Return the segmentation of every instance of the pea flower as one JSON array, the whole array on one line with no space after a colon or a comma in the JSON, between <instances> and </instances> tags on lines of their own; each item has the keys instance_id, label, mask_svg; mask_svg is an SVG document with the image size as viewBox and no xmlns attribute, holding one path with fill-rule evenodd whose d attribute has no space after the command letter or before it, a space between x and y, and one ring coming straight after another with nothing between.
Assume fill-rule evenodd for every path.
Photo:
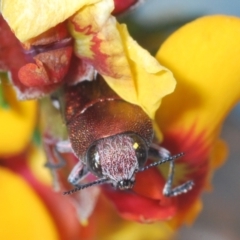
<instances>
[{"instance_id":1,"label":"pea flower","mask_svg":"<svg viewBox=\"0 0 240 240\"><path fill-rule=\"evenodd\" d=\"M102 75L107 82L116 92L119 96L132 103L141 106L146 113L153 119L156 111L160 104L161 98L173 91L175 86L175 81L172 74L169 70L162 66L145 50L140 47L130 36L125 26L118 24L115 18L111 14L114 8L114 1L109 0L67 1L64 3L58 0L49 2L50 1L27 1L15 0L14 2L2 1L2 15L18 38L30 52L23 53L18 49L21 54L21 64L18 64L17 76L12 80L18 88L21 98L26 98L37 97L49 92L58 87L60 83L66 82L72 84L86 79L92 80L95 71ZM74 41L74 52L78 59L71 56L71 42L67 33L62 30L62 24L60 30L51 31L52 28L66 20L72 37ZM7 64L5 63L1 65L7 65L5 70L15 71L17 65ZM156 94L153 92L154 88L162 89ZM75 69L70 69L68 76L67 73L71 64ZM31 21L34 21L35 26L33 31ZM29 60L29 55L36 55ZM23 9L20 13L16 9ZM150 78L151 84L148 84ZM24 88L24 85L29 88Z\"/></svg>"},{"instance_id":2,"label":"pea flower","mask_svg":"<svg viewBox=\"0 0 240 240\"><path fill-rule=\"evenodd\" d=\"M87 225L79 223L78 217L75 210L74 203L60 193L54 192L51 186L51 177L48 170L42 166L46 160L43 153L35 144L30 144L30 139L28 136L28 141L23 140L29 135L26 126L26 122L31 126L35 125L37 119L28 114L24 121L19 122L17 127L26 129L23 133L15 131L16 140L14 139L6 145L4 138L0 138L0 169L1 203L0 208L1 212L0 225L0 239L44 239L48 240L61 239L65 240L72 239L93 239L97 237L100 239L117 239L130 231L139 227L136 223L132 223L126 226L123 220L118 217L116 212L103 196L98 197L98 203L88 221ZM4 90L5 96L1 95L2 99L1 103L6 102L1 105L0 112L1 126L6 129L1 128L1 133L6 132L11 133L12 125L7 123L12 123L14 118L17 123L19 116L19 110L24 110L23 114L33 103L32 114L36 116L36 102L28 102L30 106L24 102L21 108L17 105L22 103L18 102L11 86L7 85L7 89L4 84ZM142 228L142 236L149 230L154 231L152 236L159 236L156 230L156 226L147 226ZM109 225L114 221L116 221L115 227L103 231L105 224ZM2 111L6 103L11 114L7 115ZM14 144L19 144L22 140L25 144L16 150ZM11 98L5 93L10 93ZM134 239L138 239L138 234ZM9 98L3 99L4 96Z\"/></svg>"},{"instance_id":3,"label":"pea flower","mask_svg":"<svg viewBox=\"0 0 240 240\"><path fill-rule=\"evenodd\" d=\"M33 63L42 71L46 70L42 63L42 58L35 57L35 63L24 55L26 61L17 67L0 55L0 67L4 70L16 74L16 79L11 79L22 94L28 97L39 96L50 92L62 84L67 82L70 76L74 79L67 84L75 84L87 76L91 78L95 71L101 74L110 86L125 100L140 106L147 112L161 130L163 138L161 144L173 153L185 152L185 156L176 161L176 173L173 185L178 185L191 178L196 186L187 193L174 198L167 198L161 193L166 180L167 166L163 166L136 174L136 184L132 192L118 191L106 186L99 187L95 197L84 203L80 195L79 201L80 209L88 208L90 204L93 208L88 211L87 219L90 233L103 239L122 239L136 229L147 229L145 225L140 227L135 223L124 224L116 215L116 211L124 219L144 223L166 221L161 223L155 223L150 227L152 236L158 237L162 235L166 238L170 232L185 223L191 223L201 208L200 196L203 190L210 187L210 179L214 170L222 164L226 154L226 146L219 138L222 122L227 114L237 101L239 94L237 86L239 71L237 64L239 60L239 30L240 21L237 17L217 16L201 18L183 27L172 35L162 46L156 56L161 65L136 43L130 37L125 26L119 25L110 13L113 9L113 1L72 1L64 6L66 10L62 8L63 4L57 1L42 8L34 5L35 1L16 2L10 6L7 1L2 1L2 14L20 41L24 43L24 48L32 48L32 43L41 39L41 35L64 20L70 30L70 35L63 34L63 39L70 38L66 45L54 45L58 50L62 48L72 48L71 41L74 41L74 55L63 53L67 60L62 68L61 74L51 82L53 72L46 71L50 83L45 84L45 78L28 78L29 74L36 76L34 71L30 71ZM46 202L53 217L56 224L63 215L56 214L56 207L53 203L59 203L71 206L71 199L52 194L44 188L40 197L50 195ZM101 232L103 212L107 222L112 223L114 219L118 221L118 226L122 225L126 231L121 231L116 227L106 233ZM23 175L24 164L21 169L14 159L5 166ZM60 183L63 187L66 181L64 177L68 171L62 169L56 172ZM62 232L57 228L49 238L59 236L66 237L69 229L65 228ZM159 108L162 97L172 92L175 86L175 82L172 74L168 69L172 71L178 83L174 93L164 98L162 104ZM19 3L27 5L21 14L12 10L11 6L19 8ZM72 72L73 58L79 64L75 72ZM48 219L45 226L55 230L53 223ZM3 176L10 180L15 178L10 174L3 172ZM142 239L146 236L135 234L132 239ZM30 24L37 15L36 24L34 30ZM67 168L74 162L69 154ZM71 211L67 218L76 218L76 214ZM33 93L36 89L39 93L29 94L29 87ZM29 183L33 182L34 177L28 177ZM30 202L37 203L37 198L32 198ZM45 14L36 14L36 11L44 11ZM38 189L36 184L31 184L33 188ZM43 208L39 208L41 213L45 212ZM57 58L62 55L52 54ZM53 21L48 20L54 15ZM34 54L38 55L39 48ZM18 50L22 46L18 43ZM57 8L58 13L53 15ZM111 208L112 203L116 209ZM45 86L50 86L46 91Z\"/></svg>"}]
</instances>

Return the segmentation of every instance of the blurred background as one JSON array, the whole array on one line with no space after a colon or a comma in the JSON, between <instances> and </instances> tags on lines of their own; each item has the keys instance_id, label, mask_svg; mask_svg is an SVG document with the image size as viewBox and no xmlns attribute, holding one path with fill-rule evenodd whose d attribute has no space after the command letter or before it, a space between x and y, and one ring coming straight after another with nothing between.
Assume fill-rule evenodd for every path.
<instances>
[{"instance_id":1,"label":"blurred background","mask_svg":"<svg viewBox=\"0 0 240 240\"><path fill-rule=\"evenodd\" d=\"M240 105L235 107L226 120L221 135L224 140L228 143L229 149L229 154L228 159L223 167L216 171L212 183L214 188L212 192L203 194L202 198L204 206L203 210L192 227L185 227L180 230L175 240L198 240L202 239L207 240L240 240L240 163ZM231 15L240 17L240 0L203 0L199 1L187 0L146 0L144 4L125 15L120 17L120 21L124 22L128 22L129 29L131 34L141 45L149 50L154 55L160 45L172 32L180 27L184 24L197 18L205 15L220 14Z\"/></svg>"}]
</instances>

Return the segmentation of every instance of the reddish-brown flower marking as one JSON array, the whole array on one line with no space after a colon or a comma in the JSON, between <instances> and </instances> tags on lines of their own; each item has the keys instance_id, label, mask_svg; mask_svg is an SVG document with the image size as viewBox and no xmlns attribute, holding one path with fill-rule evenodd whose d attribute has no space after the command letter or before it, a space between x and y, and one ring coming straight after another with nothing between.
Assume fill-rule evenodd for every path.
<instances>
[{"instance_id":1,"label":"reddish-brown flower marking","mask_svg":"<svg viewBox=\"0 0 240 240\"><path fill-rule=\"evenodd\" d=\"M140 1L137 0L114 0L115 7L113 13L113 15L116 15L121 13L125 11L134 5L138 2Z\"/></svg>"},{"instance_id":2,"label":"reddish-brown flower marking","mask_svg":"<svg viewBox=\"0 0 240 240\"><path fill-rule=\"evenodd\" d=\"M1 36L0 43L1 47L0 58L0 70L9 72L12 81L19 91L20 92L19 97L26 98L35 98L52 91L62 82L69 68L72 55L72 43L64 22L54 28L29 41L22 45L12 32L4 19L0 15L0 32Z\"/></svg>"}]
</instances>

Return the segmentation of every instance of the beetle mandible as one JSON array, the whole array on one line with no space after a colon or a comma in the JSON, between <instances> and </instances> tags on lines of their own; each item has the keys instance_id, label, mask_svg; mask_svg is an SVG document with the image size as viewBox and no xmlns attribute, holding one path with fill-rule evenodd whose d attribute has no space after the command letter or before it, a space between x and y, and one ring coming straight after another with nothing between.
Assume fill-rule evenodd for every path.
<instances>
[{"instance_id":1,"label":"beetle mandible","mask_svg":"<svg viewBox=\"0 0 240 240\"><path fill-rule=\"evenodd\" d=\"M190 180L179 186L172 188L172 184L174 172L174 160L184 154L181 153L173 156L165 149L153 143L153 137L154 133L151 119L147 115L139 106L127 102L118 96L107 84L102 77L98 75L94 81L84 81L72 86L64 86L58 94L52 95L52 101L59 104L65 124L67 128L69 140L56 143L57 152L72 151L79 160L69 175L68 180L75 188L63 194L70 194L93 185L106 183L110 183L115 187L122 190L130 189L134 186L136 173L150 168L166 162L170 162L169 175L162 193L167 196L176 196L190 190L194 182ZM99 178L92 182L85 184L80 183L90 172ZM145 166L147 158L157 159L157 161Z\"/></svg>"}]
</instances>

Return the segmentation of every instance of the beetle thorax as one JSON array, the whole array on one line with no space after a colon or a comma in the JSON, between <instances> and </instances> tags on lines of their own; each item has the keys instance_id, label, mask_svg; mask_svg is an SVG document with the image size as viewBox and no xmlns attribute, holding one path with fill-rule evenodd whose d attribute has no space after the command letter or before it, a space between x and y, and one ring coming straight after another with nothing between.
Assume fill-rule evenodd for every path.
<instances>
[{"instance_id":1,"label":"beetle thorax","mask_svg":"<svg viewBox=\"0 0 240 240\"><path fill-rule=\"evenodd\" d=\"M123 180L134 180L134 173L138 168L138 161L135 152L132 139L128 136L123 134L121 135L117 135L111 138L107 138L100 142L99 141L98 148L99 160L101 164L102 168L102 174L112 180L113 184L116 185Z\"/></svg>"}]
</instances>

